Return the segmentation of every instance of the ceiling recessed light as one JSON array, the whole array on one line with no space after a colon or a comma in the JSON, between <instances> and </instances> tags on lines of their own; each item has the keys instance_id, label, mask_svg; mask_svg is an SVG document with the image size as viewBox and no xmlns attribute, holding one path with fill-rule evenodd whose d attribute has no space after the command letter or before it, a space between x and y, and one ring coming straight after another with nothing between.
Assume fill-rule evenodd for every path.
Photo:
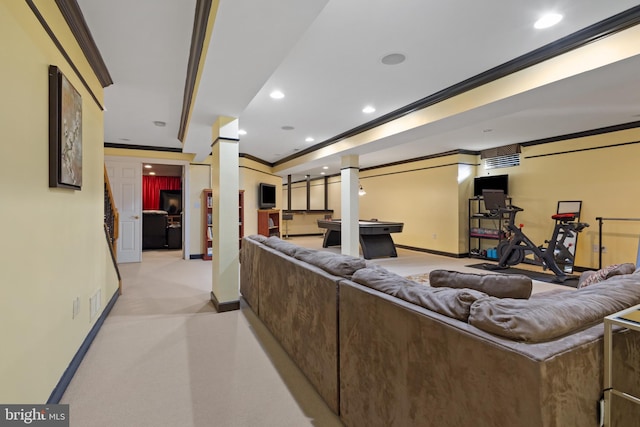
<instances>
[{"instance_id":1,"label":"ceiling recessed light","mask_svg":"<svg viewBox=\"0 0 640 427\"><path fill-rule=\"evenodd\" d=\"M315 141L314 138L310 137L307 137L305 140L305 141L311 143L309 142L313 142Z\"/></svg>"},{"instance_id":2,"label":"ceiling recessed light","mask_svg":"<svg viewBox=\"0 0 640 427\"><path fill-rule=\"evenodd\" d=\"M544 15L534 23L534 28L539 29L543 29L548 28L558 23L562 20L563 16L557 13L549 13Z\"/></svg>"},{"instance_id":3,"label":"ceiling recessed light","mask_svg":"<svg viewBox=\"0 0 640 427\"><path fill-rule=\"evenodd\" d=\"M294 127L289 125L286 125L281 127L282 130L286 130L288 131L296 129Z\"/></svg>"},{"instance_id":4,"label":"ceiling recessed light","mask_svg":"<svg viewBox=\"0 0 640 427\"><path fill-rule=\"evenodd\" d=\"M119 140L127 142L131 140L128 138L119 138Z\"/></svg>"},{"instance_id":5,"label":"ceiling recessed light","mask_svg":"<svg viewBox=\"0 0 640 427\"><path fill-rule=\"evenodd\" d=\"M148 169L152 168L152 165L148 164L144 165L144 167Z\"/></svg>"},{"instance_id":6,"label":"ceiling recessed light","mask_svg":"<svg viewBox=\"0 0 640 427\"><path fill-rule=\"evenodd\" d=\"M166 122L162 121L155 121L153 122L155 126L161 127L165 127L166 126Z\"/></svg>"},{"instance_id":7,"label":"ceiling recessed light","mask_svg":"<svg viewBox=\"0 0 640 427\"><path fill-rule=\"evenodd\" d=\"M238 132L239 135L245 135L248 133L245 130L241 129Z\"/></svg>"},{"instance_id":8,"label":"ceiling recessed light","mask_svg":"<svg viewBox=\"0 0 640 427\"><path fill-rule=\"evenodd\" d=\"M396 65L401 63L405 61L407 57L403 54L399 53L393 53L385 56L381 59L381 62L386 65Z\"/></svg>"},{"instance_id":9,"label":"ceiling recessed light","mask_svg":"<svg viewBox=\"0 0 640 427\"><path fill-rule=\"evenodd\" d=\"M280 91L279 90L275 90L270 93L270 97L274 99L280 99L284 98L285 95Z\"/></svg>"},{"instance_id":10,"label":"ceiling recessed light","mask_svg":"<svg viewBox=\"0 0 640 427\"><path fill-rule=\"evenodd\" d=\"M323 166L323 169L326 170L330 167L327 166Z\"/></svg>"},{"instance_id":11,"label":"ceiling recessed light","mask_svg":"<svg viewBox=\"0 0 640 427\"><path fill-rule=\"evenodd\" d=\"M321 172L321 175L325 175L325 172Z\"/></svg>"},{"instance_id":12,"label":"ceiling recessed light","mask_svg":"<svg viewBox=\"0 0 640 427\"><path fill-rule=\"evenodd\" d=\"M372 106L365 106L362 111L364 113L368 114L372 113L376 111L374 107Z\"/></svg>"},{"instance_id":13,"label":"ceiling recessed light","mask_svg":"<svg viewBox=\"0 0 640 427\"><path fill-rule=\"evenodd\" d=\"M156 175L156 173L154 172L149 172L149 175Z\"/></svg>"},{"instance_id":14,"label":"ceiling recessed light","mask_svg":"<svg viewBox=\"0 0 640 427\"><path fill-rule=\"evenodd\" d=\"M489 128L483 130L484 133L488 133L493 131L493 129Z\"/></svg>"}]
</instances>

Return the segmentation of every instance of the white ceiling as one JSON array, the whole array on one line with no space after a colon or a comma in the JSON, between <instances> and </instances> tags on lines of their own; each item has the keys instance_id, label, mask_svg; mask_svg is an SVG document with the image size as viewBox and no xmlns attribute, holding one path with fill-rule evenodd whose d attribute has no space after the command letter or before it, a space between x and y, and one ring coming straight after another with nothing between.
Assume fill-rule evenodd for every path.
<instances>
[{"instance_id":1,"label":"white ceiling","mask_svg":"<svg viewBox=\"0 0 640 427\"><path fill-rule=\"evenodd\" d=\"M425 1L421 0L275 0L268 2L253 0L221 0L185 144L177 140L196 0L77 0L115 84L105 88L105 142L181 149L201 160L210 152L211 126L218 116L236 117L247 134L240 137L240 151L273 163L550 43L640 3L627 0L530 0L526 1L474 0ZM358 148L361 168L458 149L476 150L539 139L640 120L640 58L635 57L442 120ZM341 154L332 154L306 164L279 171L282 175L293 174L294 180L308 174L319 176L322 165L331 166L327 173L338 173ZM544 30L534 30L533 23L542 13L550 11L562 13L565 17L557 26ZM391 53L404 53L406 61L397 65L383 65L380 58ZM275 101L268 96L273 89L281 90L286 98ZM367 115L360 111L367 103L376 107L376 113ZM155 127L153 121L166 121L166 127ZM315 142L304 142L309 135Z\"/></svg>"}]
</instances>

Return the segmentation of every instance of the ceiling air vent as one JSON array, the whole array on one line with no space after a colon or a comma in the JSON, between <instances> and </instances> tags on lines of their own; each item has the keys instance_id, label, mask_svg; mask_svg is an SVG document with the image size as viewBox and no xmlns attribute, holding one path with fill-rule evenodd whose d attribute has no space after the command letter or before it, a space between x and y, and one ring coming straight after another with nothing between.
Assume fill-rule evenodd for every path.
<instances>
[{"instance_id":1,"label":"ceiling air vent","mask_svg":"<svg viewBox=\"0 0 640 427\"><path fill-rule=\"evenodd\" d=\"M512 144L505 146L488 149L481 152L481 157L484 161L484 169L492 169L519 166L520 164L520 155L521 149L519 144Z\"/></svg>"}]
</instances>

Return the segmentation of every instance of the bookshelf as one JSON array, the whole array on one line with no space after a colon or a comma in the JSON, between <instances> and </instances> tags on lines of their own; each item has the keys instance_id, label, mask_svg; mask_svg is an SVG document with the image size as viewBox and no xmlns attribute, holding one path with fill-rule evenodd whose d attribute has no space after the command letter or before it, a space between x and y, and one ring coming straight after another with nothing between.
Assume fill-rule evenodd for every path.
<instances>
[{"instance_id":1,"label":"bookshelf","mask_svg":"<svg viewBox=\"0 0 640 427\"><path fill-rule=\"evenodd\" d=\"M260 234L268 237L271 236L280 236L280 211L273 209L262 209L258 211L258 234Z\"/></svg>"},{"instance_id":2,"label":"bookshelf","mask_svg":"<svg viewBox=\"0 0 640 427\"><path fill-rule=\"evenodd\" d=\"M244 235L244 190L239 190L239 243L238 248L241 248L242 240L242 239Z\"/></svg>"},{"instance_id":3,"label":"bookshelf","mask_svg":"<svg viewBox=\"0 0 640 427\"><path fill-rule=\"evenodd\" d=\"M211 189L205 189L202 193L203 225L203 260L212 260L212 244L213 236L212 215L213 201ZM244 235L244 190L239 190L239 202L238 206L239 220L238 222L239 226L239 249L241 246L241 242Z\"/></svg>"},{"instance_id":4,"label":"bookshelf","mask_svg":"<svg viewBox=\"0 0 640 427\"><path fill-rule=\"evenodd\" d=\"M212 239L213 235L212 222L212 212L213 202L211 189L204 189L202 192L202 210L203 226L202 230L204 235L202 241L203 242L202 255L203 260L212 260Z\"/></svg>"}]
</instances>

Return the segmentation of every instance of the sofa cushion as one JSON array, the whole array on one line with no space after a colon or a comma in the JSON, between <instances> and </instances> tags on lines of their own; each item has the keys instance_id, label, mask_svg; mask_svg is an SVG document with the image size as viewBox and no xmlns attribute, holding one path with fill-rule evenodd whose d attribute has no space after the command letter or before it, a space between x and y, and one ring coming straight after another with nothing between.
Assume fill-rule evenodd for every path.
<instances>
[{"instance_id":1,"label":"sofa cushion","mask_svg":"<svg viewBox=\"0 0 640 427\"><path fill-rule=\"evenodd\" d=\"M512 275L506 274L476 274L445 270L432 270L429 275L429 282L432 287L467 288L474 289L499 298L513 298L526 299L531 296L532 288L532 280L526 276L517 274Z\"/></svg>"},{"instance_id":2,"label":"sofa cushion","mask_svg":"<svg viewBox=\"0 0 640 427\"><path fill-rule=\"evenodd\" d=\"M284 241L279 238L275 236L270 236L263 242L265 245L281 252L286 255L290 256L294 256L295 253L300 247L294 244Z\"/></svg>"},{"instance_id":3,"label":"sofa cushion","mask_svg":"<svg viewBox=\"0 0 640 427\"><path fill-rule=\"evenodd\" d=\"M361 258L357 258L352 256L332 253L332 252L312 250L303 248L300 248L293 254L294 258L318 267L331 274L341 277L350 278L356 271L365 267L365 260Z\"/></svg>"},{"instance_id":4,"label":"sofa cushion","mask_svg":"<svg viewBox=\"0 0 640 427\"><path fill-rule=\"evenodd\" d=\"M263 235L258 234L255 234L251 235L245 237L247 238L256 241L260 243L264 243L267 239L267 237Z\"/></svg>"},{"instance_id":5,"label":"sofa cushion","mask_svg":"<svg viewBox=\"0 0 640 427\"><path fill-rule=\"evenodd\" d=\"M468 321L472 325L487 332L514 340L529 342L541 342L551 340L603 321L605 316L640 303L640 278L635 275L620 275L577 291L563 292L552 292L547 295L541 294L528 300L516 299L501 299L489 296L478 300L473 303Z\"/></svg>"},{"instance_id":6,"label":"sofa cushion","mask_svg":"<svg viewBox=\"0 0 640 427\"><path fill-rule=\"evenodd\" d=\"M355 282L401 299L454 319L466 321L469 315L471 304L479 298L486 296L484 293L470 289L434 288L416 283L382 268L364 268L355 272L352 279Z\"/></svg>"},{"instance_id":7,"label":"sofa cushion","mask_svg":"<svg viewBox=\"0 0 640 427\"><path fill-rule=\"evenodd\" d=\"M635 264L629 263L625 263L623 264L613 264L597 271L586 271L580 275L577 288L580 289L605 280L617 275L632 274L636 270Z\"/></svg>"}]
</instances>

